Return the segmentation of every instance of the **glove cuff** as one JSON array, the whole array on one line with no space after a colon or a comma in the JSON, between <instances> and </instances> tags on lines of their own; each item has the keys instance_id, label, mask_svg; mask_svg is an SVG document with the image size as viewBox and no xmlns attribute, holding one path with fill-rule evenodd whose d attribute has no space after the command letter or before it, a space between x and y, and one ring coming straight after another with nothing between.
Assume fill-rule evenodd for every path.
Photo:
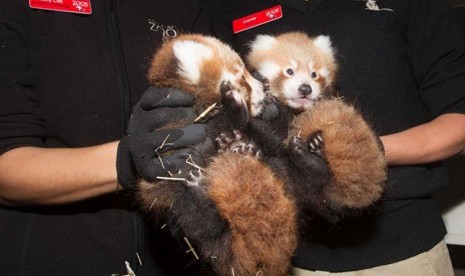
<instances>
[{"instance_id":1,"label":"glove cuff","mask_svg":"<svg viewBox=\"0 0 465 276\"><path fill-rule=\"evenodd\" d=\"M132 158L129 149L129 142L128 137L123 137L118 145L116 162L117 176L119 185L124 189L133 189L136 185L138 180L136 170L132 161Z\"/></svg>"}]
</instances>

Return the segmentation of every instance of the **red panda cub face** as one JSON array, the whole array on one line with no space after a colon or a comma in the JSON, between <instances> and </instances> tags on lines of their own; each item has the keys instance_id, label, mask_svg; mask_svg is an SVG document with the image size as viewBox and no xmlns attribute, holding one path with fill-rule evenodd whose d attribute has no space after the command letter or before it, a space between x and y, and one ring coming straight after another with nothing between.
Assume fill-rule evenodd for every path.
<instances>
[{"instance_id":1,"label":"red panda cub face","mask_svg":"<svg viewBox=\"0 0 465 276\"><path fill-rule=\"evenodd\" d=\"M239 103L246 103L248 109L252 116L258 115L261 110L265 96L262 83L252 77L248 71L239 55L227 45L215 38L207 36L197 35L181 35L163 46L153 58L151 68L149 72L149 80L153 85L160 86L170 86L179 88L187 92L195 94L196 98L196 103L200 109L204 109L215 102L219 102L221 97L220 91L222 83L228 83L235 88L234 98Z\"/></svg>"},{"instance_id":2,"label":"red panda cub face","mask_svg":"<svg viewBox=\"0 0 465 276\"><path fill-rule=\"evenodd\" d=\"M337 68L330 39L326 36L320 36L312 38L303 33L297 32L283 34L275 37L267 35L259 35L251 44L251 50L247 57L248 64L269 81L270 89L270 93L284 104L297 111L302 111L311 107L324 93L333 84Z\"/></svg>"}]
</instances>

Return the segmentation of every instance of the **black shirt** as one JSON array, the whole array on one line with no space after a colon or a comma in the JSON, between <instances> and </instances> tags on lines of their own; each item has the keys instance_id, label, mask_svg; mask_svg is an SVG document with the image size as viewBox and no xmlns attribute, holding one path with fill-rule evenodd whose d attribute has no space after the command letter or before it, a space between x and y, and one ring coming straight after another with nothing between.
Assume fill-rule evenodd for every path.
<instances>
[{"instance_id":1,"label":"black shirt","mask_svg":"<svg viewBox=\"0 0 465 276\"><path fill-rule=\"evenodd\" d=\"M364 1L352 0L284 1L262 0L258 1L236 0L216 1L210 8L211 26L214 34L232 45L243 54L247 53L249 43L258 34L277 34L289 31L303 31L310 35L329 35L335 48L340 69L338 83L345 100L356 105L380 136L398 132L429 121L439 115L447 113L465 113L465 46L457 22L445 0L375 0L380 10L369 9ZM441 163L423 165L390 167L388 185L380 210L358 218L346 219L344 223L334 226L315 221L308 229L308 234L299 246L294 262L295 266L308 269L336 271L356 270L395 262L418 254L431 248L443 238L446 230L431 198L433 192L447 183L446 171ZM236 34L232 32L232 20L275 6L282 5L283 18Z\"/></svg>"},{"instance_id":2,"label":"black shirt","mask_svg":"<svg viewBox=\"0 0 465 276\"><path fill-rule=\"evenodd\" d=\"M119 139L124 135L131 108L148 86L146 74L152 54L162 44L163 32L167 35L188 31L196 25L201 9L198 1L149 1L113 0L91 1L92 15L86 15L31 9L25 0L0 0L0 154L19 146L58 147L81 147L99 144ZM156 246L147 247L143 221L134 213L130 198L123 194L114 194L73 204L60 206L25 208L6 208L0 205L0 275L96 275L127 274L124 261L128 261L137 274L160 275L160 269L150 264L158 255L163 256L167 255L158 237ZM181 258L172 258L173 263L180 267ZM139 265L138 256L144 265ZM147 248L159 252L149 252Z\"/></svg>"}]
</instances>

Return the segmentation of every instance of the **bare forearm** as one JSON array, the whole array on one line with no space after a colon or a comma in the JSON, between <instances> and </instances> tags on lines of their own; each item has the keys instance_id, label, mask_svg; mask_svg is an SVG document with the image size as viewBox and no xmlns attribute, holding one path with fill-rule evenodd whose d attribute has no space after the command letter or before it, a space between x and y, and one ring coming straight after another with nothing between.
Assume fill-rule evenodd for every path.
<instances>
[{"instance_id":1,"label":"bare forearm","mask_svg":"<svg viewBox=\"0 0 465 276\"><path fill-rule=\"evenodd\" d=\"M27 147L14 149L0 156L0 199L3 204L22 205L70 203L115 191L117 187L117 179L115 166L116 158L117 142L97 146L74 149L50 149Z\"/></svg>"},{"instance_id":2,"label":"bare forearm","mask_svg":"<svg viewBox=\"0 0 465 276\"><path fill-rule=\"evenodd\" d=\"M459 154L463 154L465 150L465 115L452 113L442 115L430 122L401 132L380 137L385 148L386 159L390 165L406 165L428 163L444 159Z\"/></svg>"}]
</instances>

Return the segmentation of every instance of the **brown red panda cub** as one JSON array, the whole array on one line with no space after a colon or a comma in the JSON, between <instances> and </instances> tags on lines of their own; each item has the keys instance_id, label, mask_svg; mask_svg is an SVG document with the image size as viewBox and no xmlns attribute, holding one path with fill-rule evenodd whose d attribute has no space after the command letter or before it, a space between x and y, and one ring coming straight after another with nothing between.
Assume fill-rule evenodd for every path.
<instances>
[{"instance_id":1,"label":"brown red panda cub","mask_svg":"<svg viewBox=\"0 0 465 276\"><path fill-rule=\"evenodd\" d=\"M245 103L252 116L256 116L260 113L264 96L261 83L254 79L246 69L241 58L227 45L212 37L197 35L182 35L170 41L156 52L152 60L148 75L149 82L153 85L158 87L163 86L175 87L192 94L196 96L195 107L198 112L203 111L213 103L219 103L221 98L220 89L221 84L229 83L239 94L235 96L235 100L239 101L240 97L245 99Z\"/></svg>"},{"instance_id":2,"label":"brown red panda cub","mask_svg":"<svg viewBox=\"0 0 465 276\"><path fill-rule=\"evenodd\" d=\"M326 36L308 37L305 33L293 32L276 36L260 35L252 42L247 57L248 65L262 76L269 87L271 95L290 110L289 126L280 123L274 128L289 129L287 143L287 173L290 179L288 187L296 199L299 209L309 209L332 221L336 220L347 211L362 209L371 205L380 199L383 189L386 176L386 163L378 138L364 119L353 106L345 103L340 99L330 98L338 71L330 39ZM262 141L257 147L267 147L266 141Z\"/></svg>"},{"instance_id":3,"label":"brown red panda cub","mask_svg":"<svg viewBox=\"0 0 465 276\"><path fill-rule=\"evenodd\" d=\"M240 58L232 49L215 38L197 35L182 35L170 41L157 51L152 61L148 77L152 85L159 87L168 86L181 89L196 96L195 109L200 112L213 103L221 103L221 107L216 114L207 120L207 138L192 148L192 161L202 169L188 164L178 174L172 175L185 181L163 180L151 182L142 180L138 185L138 201L147 213L156 216L167 216L176 227L170 227L181 240L185 237L204 266L203 275L211 274L222 275L253 275L260 273L267 275L282 275L286 274L296 243L296 211L295 206L283 187L284 181L271 172L270 168L258 160L253 153L235 154L228 152L219 154L214 139L227 130L237 129L248 133L248 124L252 117L260 113L264 96L262 84L251 77Z\"/></svg>"}]
</instances>

